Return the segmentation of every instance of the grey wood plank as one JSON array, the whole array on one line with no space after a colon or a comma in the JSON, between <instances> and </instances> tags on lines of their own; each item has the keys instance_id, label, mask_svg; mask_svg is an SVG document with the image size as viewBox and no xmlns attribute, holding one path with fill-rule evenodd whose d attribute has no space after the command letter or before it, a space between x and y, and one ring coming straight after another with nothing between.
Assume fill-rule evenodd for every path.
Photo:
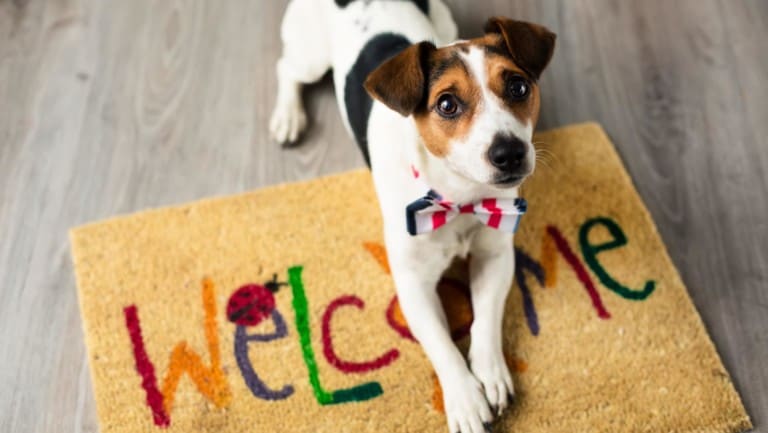
<instances>
[{"instance_id":1,"label":"grey wood plank","mask_svg":"<svg viewBox=\"0 0 768 433\"><path fill-rule=\"evenodd\" d=\"M67 206L64 197L66 185L76 162L73 152L79 134L88 86L77 77L80 70L89 64L82 47L85 26L81 15L83 3L76 0L54 2L5 2L0 5L3 39L0 57L0 79L3 83L0 93L0 136L3 140L0 161L0 238L0 278L4 301L0 305L0 344L4 349L0 355L0 382L4 391L0 396L0 431L41 431L44 425L56 420L69 431L73 418L69 412L70 394L87 395L88 389L78 386L79 372L86 368L76 303L67 275L70 271L67 247L61 232L66 229L59 219ZM93 418L93 408L89 407L84 416ZM52 396L51 390L63 390Z\"/></svg>"},{"instance_id":2,"label":"grey wood plank","mask_svg":"<svg viewBox=\"0 0 768 433\"><path fill-rule=\"evenodd\" d=\"M269 142L266 126L275 96L274 63L280 52L278 29L285 1L102 2L95 0L0 0L0 294L0 367L0 431L26 432L97 431L66 236L70 226L117 214L300 179L362 166L362 159L342 126L328 78L307 90L307 99L312 126L302 146L286 151ZM559 34L558 52L543 80L542 128L595 119L607 128L645 200L760 433L768 430L768 292L766 288L768 232L768 142L768 64L763 41L768 40L768 2L757 0L650 0L641 2L536 0L467 2L450 2L463 36L478 35L488 15L506 15L545 23Z\"/></svg>"}]
</instances>

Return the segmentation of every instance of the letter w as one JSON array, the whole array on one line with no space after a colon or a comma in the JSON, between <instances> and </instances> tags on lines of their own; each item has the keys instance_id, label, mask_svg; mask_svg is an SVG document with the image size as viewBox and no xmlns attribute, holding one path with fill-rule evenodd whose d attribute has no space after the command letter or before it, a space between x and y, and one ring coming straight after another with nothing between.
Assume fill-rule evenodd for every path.
<instances>
[{"instance_id":1,"label":"letter w","mask_svg":"<svg viewBox=\"0 0 768 433\"><path fill-rule=\"evenodd\" d=\"M205 314L204 329L211 363L210 367L205 366L200 356L189 348L186 341L179 342L172 351L167 372L163 380L162 391L158 390L154 364L150 360L146 352L137 308L134 304L124 308L125 321L132 344L137 371L142 379L142 385L146 394L146 403L151 409L155 426L166 427L170 425L170 415L177 386L183 373L187 373L201 393L219 408L227 406L231 399L231 392L222 369L216 319L215 289L212 281L207 278L203 280L202 300Z\"/></svg>"}]
</instances>

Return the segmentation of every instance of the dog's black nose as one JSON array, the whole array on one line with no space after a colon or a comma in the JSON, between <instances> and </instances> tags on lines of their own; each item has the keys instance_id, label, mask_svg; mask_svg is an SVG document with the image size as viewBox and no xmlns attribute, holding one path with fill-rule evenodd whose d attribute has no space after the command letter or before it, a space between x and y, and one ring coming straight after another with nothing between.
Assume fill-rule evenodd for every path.
<instances>
[{"instance_id":1,"label":"dog's black nose","mask_svg":"<svg viewBox=\"0 0 768 433\"><path fill-rule=\"evenodd\" d=\"M494 139L488 151L488 158L492 165L501 171L509 173L514 172L521 169L525 160L527 152L527 145L521 140L516 137L512 136L497 134Z\"/></svg>"}]
</instances>

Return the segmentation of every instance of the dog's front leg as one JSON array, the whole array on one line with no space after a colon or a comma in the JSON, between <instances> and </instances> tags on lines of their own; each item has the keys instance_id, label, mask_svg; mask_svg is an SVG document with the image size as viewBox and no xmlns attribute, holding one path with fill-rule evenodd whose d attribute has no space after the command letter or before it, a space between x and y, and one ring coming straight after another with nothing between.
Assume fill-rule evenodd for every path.
<instances>
[{"instance_id":1,"label":"dog's front leg","mask_svg":"<svg viewBox=\"0 0 768 433\"><path fill-rule=\"evenodd\" d=\"M450 336L448 323L437 292L437 283L442 273L450 261L450 257L436 257L428 251L423 251L420 256L412 255L412 260L400 259L390 256L390 261L401 307L413 335L420 343L435 370L443 390L444 405L449 427L451 433L482 433L488 431L492 416L480 384L469 370L466 361L455 345Z\"/></svg>"},{"instance_id":2,"label":"dog's front leg","mask_svg":"<svg viewBox=\"0 0 768 433\"><path fill-rule=\"evenodd\" d=\"M505 359L502 345L503 341L502 328L506 299L511 286L514 273L514 249L511 235L483 227L474 240L470 262L470 279L474 319L471 329L471 344L469 355L471 370L483 386L488 403L500 413L508 406L514 394L513 383Z\"/></svg>"}]
</instances>

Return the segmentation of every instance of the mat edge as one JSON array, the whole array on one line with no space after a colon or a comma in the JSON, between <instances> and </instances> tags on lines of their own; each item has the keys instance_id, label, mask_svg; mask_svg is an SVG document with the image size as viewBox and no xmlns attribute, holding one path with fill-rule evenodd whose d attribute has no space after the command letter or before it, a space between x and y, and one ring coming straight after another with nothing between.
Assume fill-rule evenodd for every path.
<instances>
[{"instance_id":1,"label":"mat edge","mask_svg":"<svg viewBox=\"0 0 768 433\"><path fill-rule=\"evenodd\" d=\"M579 124L571 125L544 132L556 132L575 127L592 129L611 145L610 150L623 168L621 175L630 186L642 205L641 216L651 228L653 233L661 242L663 259L670 265L679 284L685 291L689 306L697 320L697 326L703 333L718 362L727 376L727 386L735 397L744 414L744 419L736 421L728 431L730 433L742 433L754 429L753 423L739 392L736 388L732 375L723 362L722 357L709 332L691 296L688 286L682 278L678 267L672 259L667 246L643 198L640 194L633 179L628 172L627 167L617 150L616 145L602 125L596 122L585 122ZM723 428L729 428L727 423Z\"/></svg>"},{"instance_id":2,"label":"mat edge","mask_svg":"<svg viewBox=\"0 0 768 433\"><path fill-rule=\"evenodd\" d=\"M95 375L96 372L92 365L94 357L93 348L94 345L90 342L91 338L88 328L90 323L88 318L81 312L85 311L85 297L81 287L81 273L77 265L79 258L80 240L75 230L70 228L68 235L70 245L71 257L75 279L77 299L80 316L80 325L85 348L86 360L89 373L91 391L93 392L99 431L102 431L102 426L106 425L109 418L105 408L98 398L94 398L97 394L97 383Z\"/></svg>"}]
</instances>

